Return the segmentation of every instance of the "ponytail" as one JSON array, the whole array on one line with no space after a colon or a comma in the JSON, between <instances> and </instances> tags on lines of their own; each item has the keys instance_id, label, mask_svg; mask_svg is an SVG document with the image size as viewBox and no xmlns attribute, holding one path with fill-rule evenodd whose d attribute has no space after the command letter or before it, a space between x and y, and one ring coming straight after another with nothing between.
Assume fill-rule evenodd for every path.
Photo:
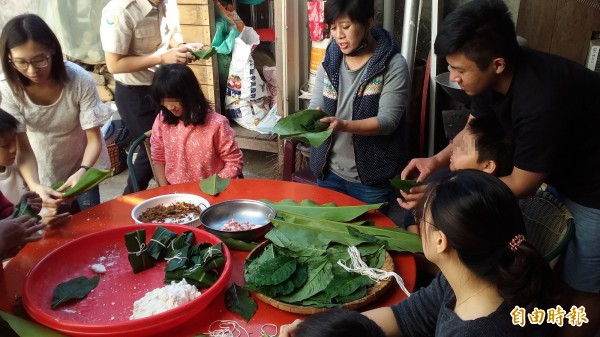
<instances>
[{"instance_id":1,"label":"ponytail","mask_svg":"<svg viewBox=\"0 0 600 337\"><path fill-rule=\"evenodd\" d=\"M497 286L501 295L510 306L520 306L530 311L535 308L546 308L550 306L554 296L553 275L548 263L538 252L533 246L524 240L513 252L507 245L506 254L498 267Z\"/></svg>"}]
</instances>

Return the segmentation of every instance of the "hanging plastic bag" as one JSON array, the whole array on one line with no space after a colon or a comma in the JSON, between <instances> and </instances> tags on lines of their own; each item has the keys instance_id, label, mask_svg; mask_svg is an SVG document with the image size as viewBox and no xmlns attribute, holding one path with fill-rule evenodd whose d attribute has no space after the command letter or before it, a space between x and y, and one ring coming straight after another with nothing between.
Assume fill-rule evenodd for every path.
<instances>
[{"instance_id":1,"label":"hanging plastic bag","mask_svg":"<svg viewBox=\"0 0 600 337\"><path fill-rule=\"evenodd\" d=\"M218 54L231 54L233 50L235 40L239 35L240 33L234 25L229 29L227 21L223 18L217 18L215 25L215 34L213 39L211 45L216 48Z\"/></svg>"},{"instance_id":2,"label":"hanging plastic bag","mask_svg":"<svg viewBox=\"0 0 600 337\"><path fill-rule=\"evenodd\" d=\"M241 34L236 38L232 55L227 84L225 102L225 109L227 114L237 123L241 126L250 130L256 131L256 127L262 118L266 115L270 108L268 99L269 93L267 86L263 81L256 69L252 55L252 51L260 42L260 38L253 28L249 27L245 27Z\"/></svg>"},{"instance_id":3,"label":"hanging plastic bag","mask_svg":"<svg viewBox=\"0 0 600 337\"><path fill-rule=\"evenodd\" d=\"M101 45L100 36L100 22L99 18L105 5L110 1L108 0L85 1L71 0L46 0L44 1L39 1L38 9L38 13L46 22L51 28L61 43L63 53L75 59L80 60L88 64L98 64L104 62L104 53Z\"/></svg>"}]
</instances>

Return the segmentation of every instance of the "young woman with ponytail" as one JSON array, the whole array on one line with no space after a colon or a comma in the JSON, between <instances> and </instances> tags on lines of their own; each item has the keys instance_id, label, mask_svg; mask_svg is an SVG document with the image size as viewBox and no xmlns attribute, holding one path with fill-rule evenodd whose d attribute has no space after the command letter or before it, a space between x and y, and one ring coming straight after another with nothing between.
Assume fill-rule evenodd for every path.
<instances>
[{"instance_id":1,"label":"young woman with ponytail","mask_svg":"<svg viewBox=\"0 0 600 337\"><path fill-rule=\"evenodd\" d=\"M528 326L522 327L513 323L511 312L517 305L529 312L536 307L545 310L554 305L549 302L552 287L551 269L541 255L530 245L525 236L523 219L517 201L509 188L497 178L484 172L472 170L459 170L439 178L429 185L422 201L419 223L425 256L439 267L441 272L428 287L418 290L407 299L393 306L375 309L364 313L382 328L386 336L467 336L505 337L538 335ZM282 328L282 337L293 336L299 321Z\"/></svg>"}]
</instances>

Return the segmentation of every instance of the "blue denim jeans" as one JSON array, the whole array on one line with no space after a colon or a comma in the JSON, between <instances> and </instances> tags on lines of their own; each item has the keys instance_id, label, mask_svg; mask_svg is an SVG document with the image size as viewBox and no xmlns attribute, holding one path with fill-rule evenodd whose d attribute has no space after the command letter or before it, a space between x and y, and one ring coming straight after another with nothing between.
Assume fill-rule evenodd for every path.
<instances>
[{"instance_id":1,"label":"blue denim jeans","mask_svg":"<svg viewBox=\"0 0 600 337\"><path fill-rule=\"evenodd\" d=\"M585 292L596 293L600 293L600 209L596 209L583 206L566 198L563 198L564 203L571 212L574 218L575 235L567 247L566 252L563 278L568 285L577 290Z\"/></svg>"},{"instance_id":2,"label":"blue denim jeans","mask_svg":"<svg viewBox=\"0 0 600 337\"><path fill-rule=\"evenodd\" d=\"M319 186L343 193L351 196L367 204L373 204L385 202L387 203L395 201L392 187L390 184L374 186L365 185L360 183L349 182L330 171L325 174L325 175L323 180L317 179L317 185ZM380 210L385 213L386 208Z\"/></svg>"},{"instance_id":3,"label":"blue denim jeans","mask_svg":"<svg viewBox=\"0 0 600 337\"><path fill-rule=\"evenodd\" d=\"M100 195L99 186L96 186L87 192L78 196L76 199L80 209L82 211L86 209L99 204L100 202Z\"/></svg>"}]
</instances>

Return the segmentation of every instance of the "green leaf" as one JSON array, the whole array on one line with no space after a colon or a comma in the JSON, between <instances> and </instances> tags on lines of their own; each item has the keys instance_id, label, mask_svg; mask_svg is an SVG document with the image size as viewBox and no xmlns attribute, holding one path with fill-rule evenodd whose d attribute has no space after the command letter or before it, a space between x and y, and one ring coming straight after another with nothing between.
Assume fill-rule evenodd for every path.
<instances>
[{"instance_id":1,"label":"green leaf","mask_svg":"<svg viewBox=\"0 0 600 337\"><path fill-rule=\"evenodd\" d=\"M279 256L265 262L256 266L250 278L246 279L246 282L259 286L280 284L289 278L295 271L297 267L297 262L294 258L286 256Z\"/></svg>"},{"instance_id":2,"label":"green leaf","mask_svg":"<svg viewBox=\"0 0 600 337\"><path fill-rule=\"evenodd\" d=\"M65 336L46 327L32 321L26 320L8 313L0 311L0 335L6 337L17 336L56 337L63 337ZM14 332L14 336L10 334Z\"/></svg>"},{"instance_id":3,"label":"green leaf","mask_svg":"<svg viewBox=\"0 0 600 337\"><path fill-rule=\"evenodd\" d=\"M398 178L395 178L391 179L391 185L396 188L405 192L406 193L410 193L410 189L413 187L423 185L423 183L421 182L417 182L414 180L403 180Z\"/></svg>"},{"instance_id":4,"label":"green leaf","mask_svg":"<svg viewBox=\"0 0 600 337\"><path fill-rule=\"evenodd\" d=\"M294 205L275 203L269 203L277 212L281 211L298 214L304 216L328 220L342 222L351 221L369 211L378 209L386 203L371 204L356 206L310 206Z\"/></svg>"},{"instance_id":5,"label":"green leaf","mask_svg":"<svg viewBox=\"0 0 600 337\"><path fill-rule=\"evenodd\" d=\"M274 227L265 237L269 239L273 236L278 236L290 241L301 242L319 239L322 242L338 242L350 246L357 246L365 241L349 234L347 229L340 226L323 226L311 223L299 224L283 221L276 219L271 219ZM382 227L358 226L347 224L346 227L352 227L363 233L373 235L387 242L386 249L397 251L422 252L422 245L420 236L402 229L394 227Z\"/></svg>"},{"instance_id":6,"label":"green leaf","mask_svg":"<svg viewBox=\"0 0 600 337\"><path fill-rule=\"evenodd\" d=\"M197 51L193 51L191 52L196 58L197 59L208 59L218 51L213 47L205 47L202 49Z\"/></svg>"},{"instance_id":7,"label":"green leaf","mask_svg":"<svg viewBox=\"0 0 600 337\"><path fill-rule=\"evenodd\" d=\"M326 289L333 278L333 273L331 272L332 266L325 257L315 258L310 262L308 269L308 275L307 280L303 286L292 294L278 298L280 300L289 303L295 303L300 302Z\"/></svg>"},{"instance_id":8,"label":"green leaf","mask_svg":"<svg viewBox=\"0 0 600 337\"><path fill-rule=\"evenodd\" d=\"M94 276L90 278L85 277L81 276L66 282L64 282L55 287L51 307L53 309L69 301L83 298L96 287L99 281L99 276Z\"/></svg>"},{"instance_id":9,"label":"green leaf","mask_svg":"<svg viewBox=\"0 0 600 337\"><path fill-rule=\"evenodd\" d=\"M374 283L368 277L355 273L345 273L347 274L342 276L338 275L330 282L328 287L325 292L330 301L334 298L340 296L345 297L350 295L356 291L361 288L366 288Z\"/></svg>"},{"instance_id":10,"label":"green leaf","mask_svg":"<svg viewBox=\"0 0 600 337\"><path fill-rule=\"evenodd\" d=\"M203 192L210 195L216 195L224 191L228 187L230 183L230 179L221 178L216 174L210 175L210 177L200 181L200 187Z\"/></svg>"},{"instance_id":11,"label":"green leaf","mask_svg":"<svg viewBox=\"0 0 600 337\"><path fill-rule=\"evenodd\" d=\"M78 183L73 186L62 192L63 197L66 198L74 197L82 194L88 191L93 188L112 175L112 170L103 170L92 167L86 171ZM56 184L52 186L55 189L57 189L64 184Z\"/></svg>"},{"instance_id":12,"label":"green leaf","mask_svg":"<svg viewBox=\"0 0 600 337\"><path fill-rule=\"evenodd\" d=\"M349 223L345 222L328 220L310 216L306 216L301 214L293 213L281 210L277 211L277 216L283 218L285 221L290 222L301 224L313 223L314 224L337 226L345 226ZM351 223L355 225L360 226L366 223L366 221L359 221Z\"/></svg>"},{"instance_id":13,"label":"green leaf","mask_svg":"<svg viewBox=\"0 0 600 337\"><path fill-rule=\"evenodd\" d=\"M255 242L247 242L242 240L238 240L230 238L222 238L223 243L231 250L241 251L245 251L249 252L253 250L258 244Z\"/></svg>"},{"instance_id":14,"label":"green leaf","mask_svg":"<svg viewBox=\"0 0 600 337\"><path fill-rule=\"evenodd\" d=\"M248 291L234 283L233 283L231 287L226 291L225 296L225 304L226 308L230 311L238 314L242 316L247 323L254 315L257 309L257 304L250 296Z\"/></svg>"},{"instance_id":15,"label":"green leaf","mask_svg":"<svg viewBox=\"0 0 600 337\"><path fill-rule=\"evenodd\" d=\"M36 218L41 221L41 216L38 215L28 204L28 203L27 199L23 199L15 206L16 210L17 210L12 218L16 218L25 215L31 217Z\"/></svg>"},{"instance_id":16,"label":"green leaf","mask_svg":"<svg viewBox=\"0 0 600 337\"><path fill-rule=\"evenodd\" d=\"M322 118L330 116L320 110L308 109L296 112L278 121L273 128L273 132L279 135L283 138L294 138L310 144L311 146L318 147L332 134L333 129L328 129L328 125L318 121Z\"/></svg>"},{"instance_id":17,"label":"green leaf","mask_svg":"<svg viewBox=\"0 0 600 337\"><path fill-rule=\"evenodd\" d=\"M374 235L363 233L357 229L352 227L347 226L348 233L363 240L366 242L377 244L383 246L388 246L388 242L385 240L379 238Z\"/></svg>"}]
</instances>

